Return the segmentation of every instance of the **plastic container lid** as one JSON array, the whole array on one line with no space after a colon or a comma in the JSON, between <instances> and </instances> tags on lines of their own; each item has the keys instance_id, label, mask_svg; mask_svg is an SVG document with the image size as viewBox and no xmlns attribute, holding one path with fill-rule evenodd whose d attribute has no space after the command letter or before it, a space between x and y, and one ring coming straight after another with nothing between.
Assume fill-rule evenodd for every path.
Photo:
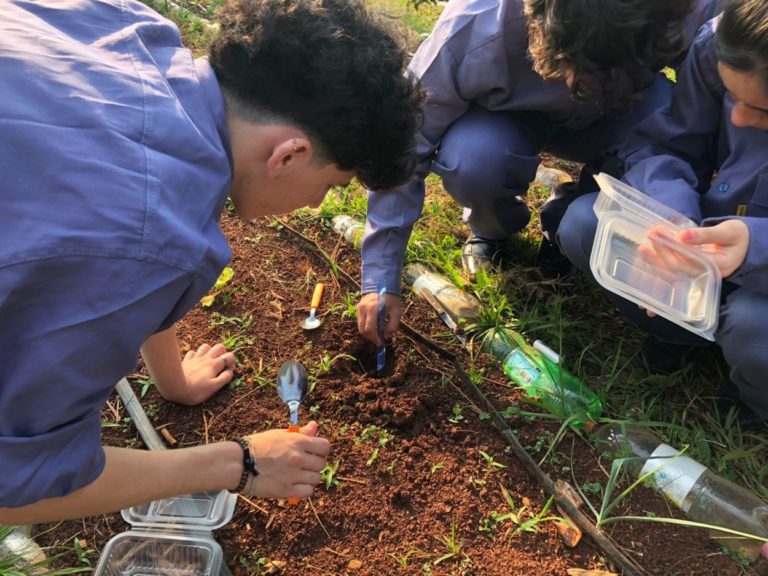
<instances>
[{"instance_id":1,"label":"plastic container lid","mask_svg":"<svg viewBox=\"0 0 768 576\"><path fill-rule=\"evenodd\" d=\"M684 245L672 238L676 231L695 225L691 220L620 182L601 174L596 177L602 188L594 209L599 219L590 260L591 271L598 282L607 289L708 340L713 340L718 325L721 279L718 269L709 255L697 248ZM653 242L649 238L650 230L661 230L663 235L653 234Z\"/></svg>"},{"instance_id":2,"label":"plastic container lid","mask_svg":"<svg viewBox=\"0 0 768 576\"><path fill-rule=\"evenodd\" d=\"M116 536L107 543L95 572L95 576L201 576L218 576L223 564L223 552L210 532L225 525L232 517L238 496L227 491L216 492L192 494L155 501L121 511L123 518L136 528Z\"/></svg>"},{"instance_id":3,"label":"plastic container lid","mask_svg":"<svg viewBox=\"0 0 768 576\"><path fill-rule=\"evenodd\" d=\"M225 525L232 517L238 496L227 491L221 491L186 495L155 501L123 510L122 515L124 519L135 527L157 529L176 528L174 529L211 531Z\"/></svg>"},{"instance_id":4,"label":"plastic container lid","mask_svg":"<svg viewBox=\"0 0 768 576\"><path fill-rule=\"evenodd\" d=\"M600 187L600 193L592 208L599 219L603 217L622 213L626 216L632 215L644 219L649 225L668 224L674 229L678 230L697 226L694 222L684 215L663 204L628 185L604 173L599 173L594 177Z\"/></svg>"}]
</instances>

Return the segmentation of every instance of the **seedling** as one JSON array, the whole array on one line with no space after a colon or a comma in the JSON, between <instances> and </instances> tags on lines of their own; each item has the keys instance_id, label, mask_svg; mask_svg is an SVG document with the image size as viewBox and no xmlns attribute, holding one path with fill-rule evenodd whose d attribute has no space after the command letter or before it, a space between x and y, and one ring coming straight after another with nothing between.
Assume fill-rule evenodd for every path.
<instances>
[{"instance_id":1,"label":"seedling","mask_svg":"<svg viewBox=\"0 0 768 576\"><path fill-rule=\"evenodd\" d=\"M462 553L463 541L457 540L456 533L456 524L452 522L450 536L435 536L434 538L445 547L448 551L433 561L432 564L436 566L445 561L463 556L467 557Z\"/></svg>"},{"instance_id":2,"label":"seedling","mask_svg":"<svg viewBox=\"0 0 768 576\"><path fill-rule=\"evenodd\" d=\"M138 379L137 382L142 385L140 392L140 398L144 398L146 394L150 387L154 385L154 380L150 377L146 378Z\"/></svg>"},{"instance_id":3,"label":"seedling","mask_svg":"<svg viewBox=\"0 0 768 576\"><path fill-rule=\"evenodd\" d=\"M432 465L430 470L432 475L433 474L444 467L444 462L440 461Z\"/></svg>"},{"instance_id":4,"label":"seedling","mask_svg":"<svg viewBox=\"0 0 768 576\"><path fill-rule=\"evenodd\" d=\"M481 450L479 452L482 457L485 461L487 465L488 473L496 469L506 468L506 465L496 461L493 456Z\"/></svg>"},{"instance_id":5,"label":"seedling","mask_svg":"<svg viewBox=\"0 0 768 576\"><path fill-rule=\"evenodd\" d=\"M506 522L510 522L514 525L506 531L505 537L509 539L513 538L523 532L536 532L540 531L540 524L551 521L562 521L562 518L555 516L546 516L554 500L552 496L539 513L535 514L529 510L527 505L524 504L518 507L510 494L502 485L501 487L502 494L509 510L508 512L501 514L494 510L480 523L479 530L483 532L492 533L498 525Z\"/></svg>"},{"instance_id":6,"label":"seedling","mask_svg":"<svg viewBox=\"0 0 768 576\"><path fill-rule=\"evenodd\" d=\"M329 313L338 313L342 319L346 318L355 319L357 318L357 303L360 298L360 291L348 293L344 295L344 304L329 304L328 309Z\"/></svg>"},{"instance_id":7,"label":"seedling","mask_svg":"<svg viewBox=\"0 0 768 576\"><path fill-rule=\"evenodd\" d=\"M337 461L333 464L327 464L320 474L323 481L327 490L331 490L331 487L336 487L340 485L340 481L336 478L336 474L340 464L340 461Z\"/></svg>"},{"instance_id":8,"label":"seedling","mask_svg":"<svg viewBox=\"0 0 768 576\"><path fill-rule=\"evenodd\" d=\"M211 313L210 324L212 327L229 325L242 329L250 327L253 321L253 315L249 313L246 313L240 316L227 316L215 311Z\"/></svg>"},{"instance_id":9,"label":"seedling","mask_svg":"<svg viewBox=\"0 0 768 576\"><path fill-rule=\"evenodd\" d=\"M452 409L452 416L448 417L448 421L452 423L457 424L464 419L462 412L463 410L461 404L455 404Z\"/></svg>"}]
</instances>

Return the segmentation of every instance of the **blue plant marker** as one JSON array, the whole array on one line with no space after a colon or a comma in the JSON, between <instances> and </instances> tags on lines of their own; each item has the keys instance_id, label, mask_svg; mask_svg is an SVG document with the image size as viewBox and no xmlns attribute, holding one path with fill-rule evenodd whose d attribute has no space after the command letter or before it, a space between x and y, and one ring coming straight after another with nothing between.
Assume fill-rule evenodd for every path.
<instances>
[{"instance_id":1,"label":"blue plant marker","mask_svg":"<svg viewBox=\"0 0 768 576\"><path fill-rule=\"evenodd\" d=\"M386 322L386 282L381 281L378 286L377 317L377 329L381 344L377 349L376 364L376 371L379 372L384 368L386 360L386 347L384 338L384 334Z\"/></svg>"}]
</instances>

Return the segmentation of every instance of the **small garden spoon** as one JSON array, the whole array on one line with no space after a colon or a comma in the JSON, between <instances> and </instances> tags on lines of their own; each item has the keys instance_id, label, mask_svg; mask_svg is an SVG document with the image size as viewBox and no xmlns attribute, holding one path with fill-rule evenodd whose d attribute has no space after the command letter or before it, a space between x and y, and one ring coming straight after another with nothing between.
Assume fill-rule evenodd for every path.
<instances>
[{"instance_id":1,"label":"small garden spoon","mask_svg":"<svg viewBox=\"0 0 768 576\"><path fill-rule=\"evenodd\" d=\"M290 425L287 430L290 432L300 432L300 427L298 421L298 410L299 406L305 397L308 389L308 379L307 374L302 364L295 360L289 360L283 364L279 371L277 378L277 391L279 396L288 406L290 413ZM288 498L288 504L296 504L299 502L299 498Z\"/></svg>"},{"instance_id":2,"label":"small garden spoon","mask_svg":"<svg viewBox=\"0 0 768 576\"><path fill-rule=\"evenodd\" d=\"M321 325L322 320L316 317L316 313L321 299L324 288L324 283L317 283L314 290L310 307L310 314L306 319L301 322L301 327L305 330L311 330L315 329Z\"/></svg>"}]
</instances>

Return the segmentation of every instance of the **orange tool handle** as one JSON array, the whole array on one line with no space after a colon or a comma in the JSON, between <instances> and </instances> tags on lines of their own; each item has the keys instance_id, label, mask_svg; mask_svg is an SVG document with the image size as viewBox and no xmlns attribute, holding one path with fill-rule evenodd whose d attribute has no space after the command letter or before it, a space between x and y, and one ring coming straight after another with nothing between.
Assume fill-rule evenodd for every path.
<instances>
[{"instance_id":1,"label":"orange tool handle","mask_svg":"<svg viewBox=\"0 0 768 576\"><path fill-rule=\"evenodd\" d=\"M300 498L290 497L287 501L289 505L295 505L299 504ZM297 433L301 430L299 425L291 425L287 428L289 432L295 432ZM317 285L321 288L320 292L322 292L322 284ZM317 287L315 291L317 292ZM319 300L319 295L317 299ZM314 303L314 297L313 300Z\"/></svg>"},{"instance_id":2,"label":"orange tool handle","mask_svg":"<svg viewBox=\"0 0 768 576\"><path fill-rule=\"evenodd\" d=\"M312 308L316 308L319 306L320 302L324 289L324 283L318 283L315 288L313 294L310 307Z\"/></svg>"}]
</instances>

